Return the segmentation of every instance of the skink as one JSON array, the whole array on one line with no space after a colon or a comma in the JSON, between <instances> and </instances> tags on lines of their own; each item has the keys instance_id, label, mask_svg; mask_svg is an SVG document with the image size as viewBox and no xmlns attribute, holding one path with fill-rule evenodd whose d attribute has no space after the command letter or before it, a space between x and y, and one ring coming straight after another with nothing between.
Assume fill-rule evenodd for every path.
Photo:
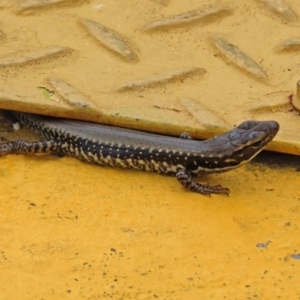
<instances>
[{"instance_id":1,"label":"skink","mask_svg":"<svg viewBox=\"0 0 300 300\"><path fill-rule=\"evenodd\" d=\"M186 132L177 138L116 127L103 125L87 122L43 116L20 112L10 111L9 114L13 115L20 123L27 126L43 137L44 141L36 142L30 142L22 140L12 141L3 140L0 144L0 155L15 153L31 154L38 153L48 153L72 156L89 162L117 167L130 168L146 171L152 171L167 175L175 176L182 185L190 190L204 195L217 194L229 195L229 189L218 185L212 186L200 184L192 178L196 176L224 172L234 169L253 159L274 137L279 129L279 124L275 121L246 121L237 127L223 134L204 141L193 140Z\"/></svg>"}]
</instances>

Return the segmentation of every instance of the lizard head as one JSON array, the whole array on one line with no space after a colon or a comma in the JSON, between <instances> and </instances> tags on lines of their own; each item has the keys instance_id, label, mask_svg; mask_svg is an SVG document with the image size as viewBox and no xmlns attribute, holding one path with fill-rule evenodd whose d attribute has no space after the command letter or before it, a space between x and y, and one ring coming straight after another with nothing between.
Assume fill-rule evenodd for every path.
<instances>
[{"instance_id":1,"label":"lizard head","mask_svg":"<svg viewBox=\"0 0 300 300\"><path fill-rule=\"evenodd\" d=\"M209 146L210 151L204 155L205 159L200 159L200 157L193 166L192 161L189 169L195 174L204 174L224 172L234 169L251 160L266 147L269 142L275 137L279 129L279 124L275 121L254 121L250 120L244 122L235 128L223 134L203 142Z\"/></svg>"}]
</instances>

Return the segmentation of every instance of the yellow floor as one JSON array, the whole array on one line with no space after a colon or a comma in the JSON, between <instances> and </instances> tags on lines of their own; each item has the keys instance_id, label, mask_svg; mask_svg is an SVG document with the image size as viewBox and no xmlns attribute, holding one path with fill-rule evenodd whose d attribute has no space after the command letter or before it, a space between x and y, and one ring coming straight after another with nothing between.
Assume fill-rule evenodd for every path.
<instances>
[{"instance_id":1,"label":"yellow floor","mask_svg":"<svg viewBox=\"0 0 300 300\"><path fill-rule=\"evenodd\" d=\"M62 299L71 297L75 299L245 299L296 299L300 297L298 260L296 254L300 253L298 230L300 223L299 215L300 175L294 167L273 169L261 164L249 165L232 172L211 176L202 180L211 184L221 184L231 189L230 197L214 196L206 197L186 191L174 178L150 173L101 167L83 163L71 158L11 156L1 158L0 174L1 178L0 227L0 273L1 299Z\"/></svg>"}]
</instances>

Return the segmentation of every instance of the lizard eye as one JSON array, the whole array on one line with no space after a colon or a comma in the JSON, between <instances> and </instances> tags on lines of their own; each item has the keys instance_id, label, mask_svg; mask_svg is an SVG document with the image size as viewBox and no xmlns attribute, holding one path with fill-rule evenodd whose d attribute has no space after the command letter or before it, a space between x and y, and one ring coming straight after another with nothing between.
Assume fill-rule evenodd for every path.
<instances>
[{"instance_id":1,"label":"lizard eye","mask_svg":"<svg viewBox=\"0 0 300 300\"><path fill-rule=\"evenodd\" d=\"M252 148L257 148L261 146L262 142L263 141L258 141L252 144Z\"/></svg>"}]
</instances>

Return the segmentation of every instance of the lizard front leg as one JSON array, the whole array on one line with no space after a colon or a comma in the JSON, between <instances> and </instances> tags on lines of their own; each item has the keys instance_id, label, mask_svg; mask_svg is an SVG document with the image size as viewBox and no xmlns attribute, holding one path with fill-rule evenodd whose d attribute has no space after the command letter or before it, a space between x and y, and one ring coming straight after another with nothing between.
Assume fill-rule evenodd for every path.
<instances>
[{"instance_id":1,"label":"lizard front leg","mask_svg":"<svg viewBox=\"0 0 300 300\"><path fill-rule=\"evenodd\" d=\"M212 194L215 194L224 195L228 196L230 191L228 188L224 188L220 185L213 186L205 185L199 183L194 180L190 172L186 170L178 170L176 174L176 177L179 182L185 187L194 192L196 192L204 195L209 196Z\"/></svg>"}]
</instances>

